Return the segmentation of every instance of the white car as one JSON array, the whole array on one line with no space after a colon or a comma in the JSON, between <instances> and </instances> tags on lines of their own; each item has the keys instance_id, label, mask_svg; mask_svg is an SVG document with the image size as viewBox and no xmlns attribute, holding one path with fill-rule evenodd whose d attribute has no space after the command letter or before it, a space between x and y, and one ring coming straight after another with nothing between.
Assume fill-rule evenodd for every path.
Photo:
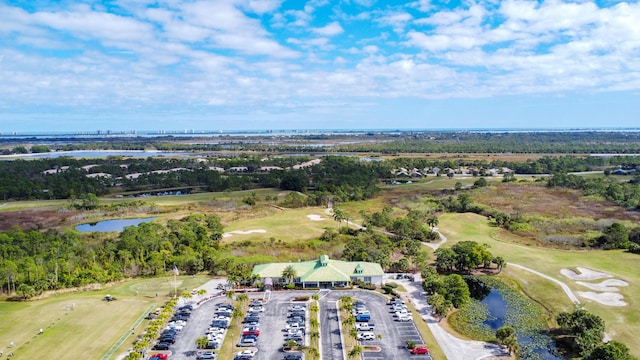
<instances>
[{"instance_id":1,"label":"white car","mask_svg":"<svg viewBox=\"0 0 640 360\"><path fill-rule=\"evenodd\" d=\"M395 316L405 315L409 314L408 310L406 309L402 309L404 310L397 311L395 312Z\"/></svg>"},{"instance_id":2,"label":"white car","mask_svg":"<svg viewBox=\"0 0 640 360\"><path fill-rule=\"evenodd\" d=\"M373 340L375 339L375 335L373 332L369 331L365 332L359 332L357 336L357 340Z\"/></svg>"},{"instance_id":3,"label":"white car","mask_svg":"<svg viewBox=\"0 0 640 360\"><path fill-rule=\"evenodd\" d=\"M256 351L251 349L247 349L236 353L235 356L239 357L242 356L247 356L251 357L255 356L256 352Z\"/></svg>"},{"instance_id":4,"label":"white car","mask_svg":"<svg viewBox=\"0 0 640 360\"><path fill-rule=\"evenodd\" d=\"M305 311L306 309L307 308L303 305L293 305L289 307L289 311Z\"/></svg>"},{"instance_id":5,"label":"white car","mask_svg":"<svg viewBox=\"0 0 640 360\"><path fill-rule=\"evenodd\" d=\"M356 323L355 326L357 331L371 331L373 330L373 326L369 326L371 325L367 323Z\"/></svg>"},{"instance_id":6,"label":"white car","mask_svg":"<svg viewBox=\"0 0 640 360\"><path fill-rule=\"evenodd\" d=\"M412 318L410 314L402 314L398 316L398 321L412 321Z\"/></svg>"},{"instance_id":7,"label":"white car","mask_svg":"<svg viewBox=\"0 0 640 360\"><path fill-rule=\"evenodd\" d=\"M173 323L171 324L169 324L167 328L169 330L173 329L179 331L180 331L184 328L182 327L184 326Z\"/></svg>"},{"instance_id":8,"label":"white car","mask_svg":"<svg viewBox=\"0 0 640 360\"><path fill-rule=\"evenodd\" d=\"M291 324L287 324L283 330L281 331L287 332L293 330L300 330L304 328L297 323L293 323Z\"/></svg>"}]
</instances>

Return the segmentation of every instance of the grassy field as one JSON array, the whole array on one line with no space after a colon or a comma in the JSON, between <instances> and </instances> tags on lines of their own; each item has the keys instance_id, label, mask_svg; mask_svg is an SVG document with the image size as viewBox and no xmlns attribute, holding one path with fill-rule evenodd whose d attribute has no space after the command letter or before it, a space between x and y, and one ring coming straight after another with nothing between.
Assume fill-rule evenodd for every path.
<instances>
[{"instance_id":1,"label":"grassy field","mask_svg":"<svg viewBox=\"0 0 640 360\"><path fill-rule=\"evenodd\" d=\"M445 214L440 217L439 229L447 236L448 242L443 246L451 246L459 241L469 240L490 245L490 250L494 256L502 256L509 262L523 265L543 273L565 283L574 291L588 291L590 290L561 275L560 270L564 268L574 269L579 266L608 273L629 283L629 287L621 287L620 291L628 305L624 307L611 307L584 298L583 304L586 309L602 317L606 323L606 332L614 339L621 340L630 347L634 356L640 356L640 345L634 335L640 332L640 312L635 306L640 294L640 272L636 271L640 262L640 256L618 250L605 251L599 250L582 251L578 250L562 250L543 248L518 244L519 240L506 231L491 227L485 217L474 214ZM504 274L518 278L523 290L533 299L555 313L562 310L572 310L572 305L560 288L551 282L506 265Z\"/></svg>"},{"instance_id":2,"label":"grassy field","mask_svg":"<svg viewBox=\"0 0 640 360\"><path fill-rule=\"evenodd\" d=\"M124 282L109 288L95 291L74 292L50 296L44 299L26 302L0 302L0 348L6 352L13 351L17 358L99 359L123 336L130 335L115 354L121 353L130 348L137 335L145 326L146 321L132 331L132 325L146 310L163 304L174 289L173 276ZM177 283L179 288L192 289L207 281L210 277L200 276L179 276ZM107 293L119 299L111 302L101 300ZM10 342L15 344L13 349L7 349ZM40 327L45 331L42 335L38 335Z\"/></svg>"}]
</instances>

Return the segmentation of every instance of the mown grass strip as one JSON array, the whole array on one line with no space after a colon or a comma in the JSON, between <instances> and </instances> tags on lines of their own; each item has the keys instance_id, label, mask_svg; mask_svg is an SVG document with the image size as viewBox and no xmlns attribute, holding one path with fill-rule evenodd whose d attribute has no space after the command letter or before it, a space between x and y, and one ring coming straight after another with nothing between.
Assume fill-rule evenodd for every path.
<instances>
[{"instance_id":1,"label":"mown grass strip","mask_svg":"<svg viewBox=\"0 0 640 360\"><path fill-rule=\"evenodd\" d=\"M110 359L113 354L126 340L130 335L131 331L128 331L124 334L123 334L117 342L109 348L109 350L102 356L101 360L106 360ZM145 310L133 324L132 329L137 328L140 324L145 318L145 317L157 304L153 303Z\"/></svg>"}]
</instances>

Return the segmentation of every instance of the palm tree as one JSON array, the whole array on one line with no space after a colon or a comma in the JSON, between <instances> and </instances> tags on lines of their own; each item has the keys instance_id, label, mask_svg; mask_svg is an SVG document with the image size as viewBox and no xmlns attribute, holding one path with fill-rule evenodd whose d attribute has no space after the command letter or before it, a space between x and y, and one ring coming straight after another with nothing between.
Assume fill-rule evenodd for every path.
<instances>
[{"instance_id":1,"label":"palm tree","mask_svg":"<svg viewBox=\"0 0 640 360\"><path fill-rule=\"evenodd\" d=\"M229 300L233 300L235 293L233 290L229 290L228 292L227 290L226 296Z\"/></svg>"},{"instance_id":2,"label":"palm tree","mask_svg":"<svg viewBox=\"0 0 640 360\"><path fill-rule=\"evenodd\" d=\"M315 293L317 294L313 294L312 297L313 300L318 301L319 299L319 294Z\"/></svg>"},{"instance_id":3,"label":"palm tree","mask_svg":"<svg viewBox=\"0 0 640 360\"><path fill-rule=\"evenodd\" d=\"M356 338L357 340L358 333L357 329L355 327L351 327L349 331L350 336L355 340Z\"/></svg>"},{"instance_id":4,"label":"palm tree","mask_svg":"<svg viewBox=\"0 0 640 360\"><path fill-rule=\"evenodd\" d=\"M333 216L334 220L338 222L339 226L339 231L342 220L344 220L346 217L345 213L340 209L336 208L334 208L333 211Z\"/></svg>"},{"instance_id":5,"label":"palm tree","mask_svg":"<svg viewBox=\"0 0 640 360\"><path fill-rule=\"evenodd\" d=\"M349 326L353 326L355 323L355 317L351 315L347 317L342 321L343 326L347 327Z\"/></svg>"},{"instance_id":6,"label":"palm tree","mask_svg":"<svg viewBox=\"0 0 640 360\"><path fill-rule=\"evenodd\" d=\"M319 325L319 321L315 318L311 318L309 321L311 328L312 328L316 329Z\"/></svg>"},{"instance_id":7,"label":"palm tree","mask_svg":"<svg viewBox=\"0 0 640 360\"><path fill-rule=\"evenodd\" d=\"M320 355L319 350L316 348L315 348L310 347L306 349L306 351L310 358L314 359L318 359Z\"/></svg>"},{"instance_id":8,"label":"palm tree","mask_svg":"<svg viewBox=\"0 0 640 360\"><path fill-rule=\"evenodd\" d=\"M496 264L499 272L503 269L504 266L506 266L506 261L501 257L499 256L492 259L491 262Z\"/></svg>"},{"instance_id":9,"label":"palm tree","mask_svg":"<svg viewBox=\"0 0 640 360\"><path fill-rule=\"evenodd\" d=\"M236 299L240 302L247 302L249 299L248 295L246 294L239 294Z\"/></svg>"},{"instance_id":10,"label":"palm tree","mask_svg":"<svg viewBox=\"0 0 640 360\"><path fill-rule=\"evenodd\" d=\"M427 221L427 225L431 228L432 232L435 226L436 227L439 223L439 222L438 218L434 216L435 217L428 218Z\"/></svg>"},{"instance_id":11,"label":"palm tree","mask_svg":"<svg viewBox=\"0 0 640 360\"><path fill-rule=\"evenodd\" d=\"M348 354L348 358L357 358L361 355L362 351L362 347L358 345L356 345L350 350Z\"/></svg>"},{"instance_id":12,"label":"palm tree","mask_svg":"<svg viewBox=\"0 0 640 360\"><path fill-rule=\"evenodd\" d=\"M309 334L310 335L310 339L314 340L318 339L320 335L318 331L314 331Z\"/></svg>"},{"instance_id":13,"label":"palm tree","mask_svg":"<svg viewBox=\"0 0 640 360\"><path fill-rule=\"evenodd\" d=\"M297 273L293 265L289 265L283 270L281 275L283 279L287 280L287 283L291 283L297 276Z\"/></svg>"},{"instance_id":14,"label":"palm tree","mask_svg":"<svg viewBox=\"0 0 640 360\"><path fill-rule=\"evenodd\" d=\"M315 312L319 311L319 308L317 304L315 303L313 303L310 307L309 309L311 312Z\"/></svg>"}]
</instances>

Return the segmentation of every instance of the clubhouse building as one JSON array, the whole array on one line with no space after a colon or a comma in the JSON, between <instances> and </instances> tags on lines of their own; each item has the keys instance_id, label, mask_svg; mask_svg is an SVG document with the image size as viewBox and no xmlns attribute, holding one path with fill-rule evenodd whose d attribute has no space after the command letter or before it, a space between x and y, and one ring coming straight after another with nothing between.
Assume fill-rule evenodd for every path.
<instances>
[{"instance_id":1,"label":"clubhouse building","mask_svg":"<svg viewBox=\"0 0 640 360\"><path fill-rule=\"evenodd\" d=\"M283 271L289 266L293 266L296 276L292 283L301 284L303 288L321 288L346 287L357 280L381 286L384 272L379 264L370 262L352 262L336 260L331 260L328 255L322 255L319 259L305 262L275 263L256 265L253 270L252 274L257 275L261 278L265 286L271 286L274 284L288 282L282 276Z\"/></svg>"}]
</instances>

